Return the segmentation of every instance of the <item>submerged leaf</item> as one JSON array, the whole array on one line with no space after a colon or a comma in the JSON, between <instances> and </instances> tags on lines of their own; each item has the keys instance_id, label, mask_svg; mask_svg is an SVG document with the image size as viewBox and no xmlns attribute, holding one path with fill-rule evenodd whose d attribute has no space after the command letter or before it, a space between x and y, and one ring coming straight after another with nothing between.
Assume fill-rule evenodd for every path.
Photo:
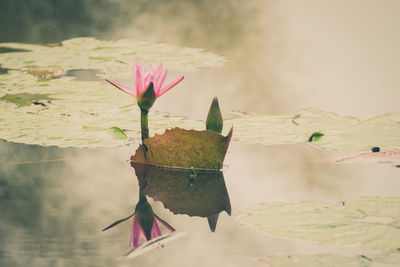
<instances>
[{"instance_id":1,"label":"submerged leaf","mask_svg":"<svg viewBox=\"0 0 400 267\"><path fill-rule=\"evenodd\" d=\"M145 139L142 146L140 145L135 154L131 159L136 162L154 165L172 167L210 169L218 170L222 168L224 159L229 145L232 134L232 129L226 137L210 131L202 131L188 130L177 128L166 130L164 134Z\"/></svg>"},{"instance_id":2,"label":"submerged leaf","mask_svg":"<svg viewBox=\"0 0 400 267\"><path fill-rule=\"evenodd\" d=\"M346 202L345 205L332 205L309 202L295 203L278 203L266 204L258 208L242 214L238 219L242 222L258 229L266 233L279 236L316 241L327 243L346 245L353 245L371 248L384 249L395 249L400 247L400 202L400 198L363 198Z\"/></svg>"}]
</instances>

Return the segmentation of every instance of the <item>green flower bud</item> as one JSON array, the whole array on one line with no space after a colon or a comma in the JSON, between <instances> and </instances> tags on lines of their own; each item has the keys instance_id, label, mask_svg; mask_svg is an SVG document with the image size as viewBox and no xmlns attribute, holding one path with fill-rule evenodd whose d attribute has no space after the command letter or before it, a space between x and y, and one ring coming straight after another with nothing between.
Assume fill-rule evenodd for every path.
<instances>
[{"instance_id":1,"label":"green flower bud","mask_svg":"<svg viewBox=\"0 0 400 267\"><path fill-rule=\"evenodd\" d=\"M214 98L210 107L206 121L206 130L212 131L217 133L221 133L222 132L223 124L223 120L218 101L217 97L214 97Z\"/></svg>"},{"instance_id":2,"label":"green flower bud","mask_svg":"<svg viewBox=\"0 0 400 267\"><path fill-rule=\"evenodd\" d=\"M154 103L156 99L156 94L154 90L154 86L152 81L146 90L143 94L139 96L137 102L141 110L146 111L148 112Z\"/></svg>"}]
</instances>

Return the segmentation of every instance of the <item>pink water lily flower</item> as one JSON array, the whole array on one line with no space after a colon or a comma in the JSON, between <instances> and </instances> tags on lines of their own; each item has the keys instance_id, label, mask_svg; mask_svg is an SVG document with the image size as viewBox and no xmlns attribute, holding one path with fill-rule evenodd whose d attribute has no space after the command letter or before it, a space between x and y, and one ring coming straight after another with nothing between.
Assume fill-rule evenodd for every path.
<instances>
[{"instance_id":1,"label":"pink water lily flower","mask_svg":"<svg viewBox=\"0 0 400 267\"><path fill-rule=\"evenodd\" d=\"M177 84L184 79L184 75L175 80L169 83L163 87L162 86L166 78L168 72L167 70L163 70L163 66L162 61L156 70L157 71L153 71L152 65L150 65L147 72L144 72L141 63L137 60L134 68L135 84L135 91L134 91L127 87L107 79L105 80L115 86L121 90L134 97L137 99L139 99L141 95L145 92L150 85L150 83L153 83L155 93L157 98L166 92Z\"/></svg>"},{"instance_id":2,"label":"pink water lily flower","mask_svg":"<svg viewBox=\"0 0 400 267\"><path fill-rule=\"evenodd\" d=\"M130 241L130 247L135 248L139 247L140 246L140 242L142 239L147 241L162 235L159 224L169 231L169 232L173 232L176 230L173 228L167 223L157 216L158 215L153 214L153 223L151 229L151 233L146 233L142 226L140 224L135 214L133 218Z\"/></svg>"}]
</instances>

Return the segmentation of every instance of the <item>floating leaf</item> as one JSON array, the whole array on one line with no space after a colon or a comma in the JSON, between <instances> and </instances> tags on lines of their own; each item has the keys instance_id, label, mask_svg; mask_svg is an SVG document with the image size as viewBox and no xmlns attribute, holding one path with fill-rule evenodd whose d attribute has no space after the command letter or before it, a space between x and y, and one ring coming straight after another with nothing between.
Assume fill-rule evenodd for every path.
<instances>
[{"instance_id":1,"label":"floating leaf","mask_svg":"<svg viewBox=\"0 0 400 267\"><path fill-rule=\"evenodd\" d=\"M65 41L59 46L49 46L14 43L0 44L4 53L0 53L1 76L0 95L4 101L0 101L0 138L8 141L42 145L53 145L63 147L111 147L124 145L140 139L140 112L133 100L119 92L103 81L94 81L105 75L109 78L131 78L132 65L138 58L145 65L162 61L169 70L189 71L209 67L221 66L226 61L223 57L195 48L181 48L163 44L156 44L134 40L102 41L91 38L76 38ZM178 127L201 129L201 122L189 121L186 117L160 114L153 111L149 116L150 134L163 131L167 128ZM116 125L121 126L128 138L114 138L107 129ZM98 75L88 80L87 70L90 70L90 75ZM51 103L40 101L46 99L52 99ZM62 76L66 74L75 76L73 77ZM18 101L17 96L23 98Z\"/></svg>"},{"instance_id":2,"label":"floating leaf","mask_svg":"<svg viewBox=\"0 0 400 267\"><path fill-rule=\"evenodd\" d=\"M124 131L119 128L114 126L115 127L110 127L108 130L110 134L111 134L114 139L121 139L123 140L127 138L127 136L124 132Z\"/></svg>"},{"instance_id":3,"label":"floating leaf","mask_svg":"<svg viewBox=\"0 0 400 267\"><path fill-rule=\"evenodd\" d=\"M69 40L63 41L61 46L52 47L32 44L12 43L6 43L0 44L4 51L14 52L21 51L30 51L23 53L0 53L0 63L3 67L22 70L24 68L33 66L33 65L50 68L56 66L65 70L80 69L94 69L106 74L108 78L123 77L131 77L132 73L132 66L137 58L145 65L162 61L169 70L182 71L195 70L203 68L222 66L225 61L225 58L198 48L182 48L160 43L153 43L142 41L128 39L111 41L99 40L92 38L75 38Z\"/></svg>"},{"instance_id":4,"label":"floating leaf","mask_svg":"<svg viewBox=\"0 0 400 267\"><path fill-rule=\"evenodd\" d=\"M46 100L54 100L54 98L49 97L49 94L37 94L25 93L22 93L18 94L7 94L0 98L0 101L2 101L15 104L16 106L21 107L28 106L34 104L35 101ZM38 103L40 102L35 102Z\"/></svg>"},{"instance_id":5,"label":"floating leaf","mask_svg":"<svg viewBox=\"0 0 400 267\"><path fill-rule=\"evenodd\" d=\"M345 205L332 205L309 202L297 203L279 203L265 204L258 208L242 214L238 219L242 222L258 229L266 233L278 236L317 241L324 243L328 243L344 245L353 245L371 248L384 249L396 249L400 247L400 198L361 198L361 199L345 202Z\"/></svg>"},{"instance_id":6,"label":"floating leaf","mask_svg":"<svg viewBox=\"0 0 400 267\"><path fill-rule=\"evenodd\" d=\"M6 53L23 52L32 52L29 50L23 49L10 47L4 46L0 46L0 53Z\"/></svg>"},{"instance_id":7,"label":"floating leaf","mask_svg":"<svg viewBox=\"0 0 400 267\"><path fill-rule=\"evenodd\" d=\"M195 169L171 168L151 166L146 164L131 162L132 167L134 167L136 175L138 179L141 192L157 201L161 201L165 208L169 209L175 214L185 214L192 216L208 217L219 213L225 210L229 215L231 212L231 207L228 193L225 184L222 171L203 170Z\"/></svg>"},{"instance_id":8,"label":"floating leaf","mask_svg":"<svg viewBox=\"0 0 400 267\"><path fill-rule=\"evenodd\" d=\"M319 141L324 135L323 133L319 132L315 132L308 138L308 142Z\"/></svg>"},{"instance_id":9,"label":"floating leaf","mask_svg":"<svg viewBox=\"0 0 400 267\"><path fill-rule=\"evenodd\" d=\"M248 143L256 143L268 145L285 144L289 144L303 142L309 138L311 133L317 129L326 135L317 142L312 144L322 148L338 150L368 150L372 147L378 145L384 150L400 149L400 113L392 113L367 119L361 119L349 116L342 116L334 113L313 109L315 110L304 110L300 113L293 116L272 116L253 114L246 114L231 121L235 128L235 135L233 140Z\"/></svg>"},{"instance_id":10,"label":"floating leaf","mask_svg":"<svg viewBox=\"0 0 400 267\"><path fill-rule=\"evenodd\" d=\"M377 152L363 153L355 156L343 158L335 160L334 161L334 162L341 163L392 163L396 164L400 163L400 150L397 150L393 151L387 151Z\"/></svg>"},{"instance_id":11,"label":"floating leaf","mask_svg":"<svg viewBox=\"0 0 400 267\"><path fill-rule=\"evenodd\" d=\"M164 134L148 138L143 141L144 145L140 145L135 154L131 159L132 161L154 165L172 167L211 169L218 170L222 168L224 158L228 148L232 134L232 129L226 137L214 132L208 131L202 131L188 130L177 128L166 130Z\"/></svg>"}]
</instances>

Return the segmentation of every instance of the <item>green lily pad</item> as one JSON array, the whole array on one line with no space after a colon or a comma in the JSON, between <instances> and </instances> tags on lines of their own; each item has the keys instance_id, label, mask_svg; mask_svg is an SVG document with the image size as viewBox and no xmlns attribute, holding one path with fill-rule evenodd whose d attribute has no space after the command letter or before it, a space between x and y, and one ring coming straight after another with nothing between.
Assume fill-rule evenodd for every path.
<instances>
[{"instance_id":1,"label":"green lily pad","mask_svg":"<svg viewBox=\"0 0 400 267\"><path fill-rule=\"evenodd\" d=\"M53 100L55 99L48 96L50 95L46 94L37 94L25 93L22 93L18 94L7 94L0 98L0 101L4 101L10 103L14 103L16 106L21 107L28 106L34 104L35 101L46 100Z\"/></svg>"},{"instance_id":2,"label":"green lily pad","mask_svg":"<svg viewBox=\"0 0 400 267\"><path fill-rule=\"evenodd\" d=\"M239 216L238 220L262 231L269 234L298 239L302 239L334 244L345 245L352 245L370 248L394 250L400 247L400 198L363 198L346 202L345 205L339 204L333 205L309 202L295 203L277 203L265 204L260 207L245 213Z\"/></svg>"},{"instance_id":3,"label":"green lily pad","mask_svg":"<svg viewBox=\"0 0 400 267\"><path fill-rule=\"evenodd\" d=\"M133 162L130 163L135 170L136 176L138 177L139 185L143 193L157 201L163 202L164 207L176 214L186 214L190 216L208 217L219 213L225 210L230 216L231 210L230 200L224 180L223 173L218 171L191 169L159 167Z\"/></svg>"},{"instance_id":4,"label":"green lily pad","mask_svg":"<svg viewBox=\"0 0 400 267\"><path fill-rule=\"evenodd\" d=\"M372 265L372 262L365 258L361 257L349 257L337 255L322 254L324 255L285 255L269 256L265 258L253 260L254 265L260 267L312 267L337 267L341 266L352 267L367 267Z\"/></svg>"},{"instance_id":5,"label":"green lily pad","mask_svg":"<svg viewBox=\"0 0 400 267\"><path fill-rule=\"evenodd\" d=\"M315 141L313 142L318 141L325 135L323 133L319 132L315 132L309 137L308 141L310 142Z\"/></svg>"},{"instance_id":6,"label":"green lily pad","mask_svg":"<svg viewBox=\"0 0 400 267\"><path fill-rule=\"evenodd\" d=\"M177 128L166 130L164 134L148 138L143 141L144 145L140 145L134 156L131 157L131 160L136 162L159 166L174 167L188 168L211 169L218 170L222 168L226 152L229 145L232 134L232 128L226 137L211 131L202 131L188 130Z\"/></svg>"},{"instance_id":7,"label":"green lily pad","mask_svg":"<svg viewBox=\"0 0 400 267\"><path fill-rule=\"evenodd\" d=\"M378 146L385 150L400 149L400 113L392 113L381 116L365 119L348 116L344 116L329 112L318 110L304 110L298 114L287 116L272 116L253 114L247 114L231 121L235 128L235 135L233 140L248 143L255 143L267 145L298 143L307 141L312 133L317 130L324 134L324 137L312 144L322 148L337 150L370 150L371 147Z\"/></svg>"},{"instance_id":8,"label":"green lily pad","mask_svg":"<svg viewBox=\"0 0 400 267\"><path fill-rule=\"evenodd\" d=\"M123 130L117 127L113 126L108 129L109 133L111 134L114 139L120 139L124 140L127 139L127 135L125 134Z\"/></svg>"}]
</instances>

